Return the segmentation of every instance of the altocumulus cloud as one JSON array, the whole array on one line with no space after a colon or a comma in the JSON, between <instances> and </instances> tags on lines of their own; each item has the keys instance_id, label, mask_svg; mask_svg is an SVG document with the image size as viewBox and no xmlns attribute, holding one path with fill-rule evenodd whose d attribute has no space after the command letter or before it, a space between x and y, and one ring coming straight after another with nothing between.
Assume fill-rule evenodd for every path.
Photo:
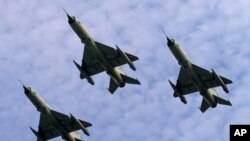
<instances>
[{"instance_id":1,"label":"altocumulus cloud","mask_svg":"<svg viewBox=\"0 0 250 141\"><path fill-rule=\"evenodd\" d=\"M91 137L82 136L85 140L92 141L100 140L111 141L136 141L140 140L149 141L156 140L189 141L193 140L208 141L213 140L217 141L228 140L228 129L230 124L243 123L249 123L250 114L249 103L250 96L248 92L250 77L250 40L249 29L250 25L249 12L250 2L246 0L218 0L204 1L163 0L153 1L148 0L136 1L110 0L80 0L53 2L48 0L42 1L28 1L16 0L12 1L2 0L0 4L3 8L0 9L0 76L1 83L0 88L0 132L1 140L16 140L31 141L36 138L29 129L29 125L36 128L39 121L39 115L24 94L18 79L22 79L26 85L30 86L44 98L52 108L64 113L72 113L78 117L94 124L90 129ZM72 62L72 58L80 62L82 55L83 45L68 25L66 16L61 7L66 8L70 14L75 16L85 25L96 40L111 46L118 45L125 51L139 56L140 60L135 63L138 68L136 72L131 71L127 65L122 67L128 75L136 77L142 82L141 86L128 85L117 91L114 95L110 95L106 89L110 78L104 73L94 76L95 86L91 86L85 81L79 80L79 73ZM235 82L229 86L231 91L227 96L218 87L217 92L233 103L233 107L219 106L214 109L210 109L203 115L198 109L202 98L197 94L187 96L188 104L184 105L172 96L173 92L168 83L168 79L174 81L178 78L179 66L167 47L165 38L162 32L163 29L182 46L194 63L208 69L213 68L220 74L230 78Z\"/></svg>"}]
</instances>

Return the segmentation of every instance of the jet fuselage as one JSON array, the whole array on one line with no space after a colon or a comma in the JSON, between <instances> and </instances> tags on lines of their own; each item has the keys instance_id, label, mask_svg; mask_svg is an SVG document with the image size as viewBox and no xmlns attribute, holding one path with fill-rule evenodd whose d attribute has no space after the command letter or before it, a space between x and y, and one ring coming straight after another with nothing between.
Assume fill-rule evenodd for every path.
<instances>
[{"instance_id":1,"label":"jet fuselage","mask_svg":"<svg viewBox=\"0 0 250 141\"><path fill-rule=\"evenodd\" d=\"M125 81L121 75L121 73L124 74L124 72L119 68L121 67L113 67L112 65L104 55L100 49L98 47L95 42L95 41L90 35L86 29L82 25L79 21L77 21L75 17L67 15L68 17L68 23L69 23L71 27L78 36L80 38L81 42L85 44L85 47L92 51L93 54L97 59L102 66L106 71L109 76L110 74L111 79L113 79L115 83L116 82L119 87L124 87L125 85Z\"/></svg>"},{"instance_id":2,"label":"jet fuselage","mask_svg":"<svg viewBox=\"0 0 250 141\"><path fill-rule=\"evenodd\" d=\"M34 105L41 114L46 118L47 118L51 125L53 125L56 131L61 135L63 139L65 139L69 141L76 141L76 140L71 134L67 132L63 125L55 118L51 112L51 111L47 103L38 95L33 91L32 91L30 87L23 86L24 88L25 94Z\"/></svg>"},{"instance_id":3,"label":"jet fuselage","mask_svg":"<svg viewBox=\"0 0 250 141\"><path fill-rule=\"evenodd\" d=\"M191 80L194 85L199 91L200 93L204 98L208 104L212 107L216 107L217 103L212 93L211 92L205 85L201 79L197 74L193 68L192 64L189 58L181 47L172 39L167 38L168 42L168 44L167 42L169 48L177 60L179 65L183 68L187 75L186 76Z\"/></svg>"}]
</instances>

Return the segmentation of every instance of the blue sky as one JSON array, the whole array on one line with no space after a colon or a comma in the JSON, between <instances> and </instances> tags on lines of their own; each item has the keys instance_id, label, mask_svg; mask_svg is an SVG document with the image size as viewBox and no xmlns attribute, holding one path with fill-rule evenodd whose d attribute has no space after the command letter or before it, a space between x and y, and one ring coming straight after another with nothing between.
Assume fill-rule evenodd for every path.
<instances>
[{"instance_id":1,"label":"blue sky","mask_svg":"<svg viewBox=\"0 0 250 141\"><path fill-rule=\"evenodd\" d=\"M0 136L3 141L12 141L16 140L27 141L34 141L35 137L28 127L31 126L37 129L39 118L39 114L31 103L25 96L18 79L22 79L26 85L30 86L45 99L51 108L66 114L71 113L78 118L91 122L94 126L89 129L91 136L89 137L82 135L84 140L91 141L136 141L140 140L149 141L157 140L162 141L190 141L195 140L206 141L215 140L213 141L229 140L229 124L248 124L250 117L249 89L250 73L250 20L249 12L250 2L246 0L219 0L202 1L191 0L187 1L181 0L159 0L155 1L147 0L136 1L114 0L91 0L53 1L46 0L42 1L2 0L0 12L0 78L1 82L0 89ZM142 86L127 85L112 95L106 90L110 78L104 73L94 76L95 85L93 86L79 79L79 73L72 61L74 59L80 62L82 56L83 46L78 38L68 24L62 6L72 15L76 16L88 29L93 38L100 42L114 47L116 44L125 51L138 56L140 60L135 63L137 71L132 71L127 65L123 66L124 71L130 76L138 78L141 82ZM193 63L207 69L213 68L217 73L233 80L233 84L229 86L230 93L226 95L220 88L216 89L222 98L228 99L233 103L232 107L218 105L215 109L210 109L203 115L198 108L201 102L201 97L198 93L187 96L188 105L182 104L179 99L173 98L173 92L167 80L176 81L179 71L179 66L167 46L162 29L166 31L168 35L179 43L188 54ZM63 140L58 137L55 141Z\"/></svg>"}]
</instances>

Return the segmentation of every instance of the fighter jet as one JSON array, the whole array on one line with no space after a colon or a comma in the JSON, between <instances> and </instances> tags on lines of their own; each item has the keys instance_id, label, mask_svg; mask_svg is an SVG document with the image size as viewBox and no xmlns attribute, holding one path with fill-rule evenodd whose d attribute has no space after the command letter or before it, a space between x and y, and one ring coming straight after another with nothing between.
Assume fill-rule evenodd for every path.
<instances>
[{"instance_id":1,"label":"fighter jet","mask_svg":"<svg viewBox=\"0 0 250 141\"><path fill-rule=\"evenodd\" d=\"M69 116L58 112L51 109L44 100L29 87L24 86L23 84L24 92L25 94L34 105L40 113L40 120L38 128L38 131L34 130L31 126L30 128L32 131L37 137L37 141L45 141L60 136L64 139L68 141L82 141L77 131L77 130L81 129L85 135L89 136L90 135L87 129L85 128L92 126L92 124L82 120L75 118L71 113Z\"/></svg>"},{"instance_id":2,"label":"fighter jet","mask_svg":"<svg viewBox=\"0 0 250 141\"><path fill-rule=\"evenodd\" d=\"M65 11L67 15L68 19L68 22L71 27L78 36L83 44L85 44L83 56L82 60L82 64L81 66L73 60L74 63L80 72L80 78L82 79L86 78L89 83L93 85L94 85L94 82L91 76L97 74L101 72L106 71L107 73L110 77L110 82L108 90L109 90L112 95L115 92L118 87L124 87L126 83L133 84L140 84L140 83L137 79L133 78L130 77L125 74L120 67L121 65L128 64L132 70L136 70L135 66L132 62L138 60L139 58L135 56L128 53L124 52L116 45L116 49L103 44L96 41L92 38L88 32L77 19L73 16L71 16Z\"/></svg>"},{"instance_id":3,"label":"fighter jet","mask_svg":"<svg viewBox=\"0 0 250 141\"><path fill-rule=\"evenodd\" d=\"M171 86L174 90L174 97L179 97L181 101L185 104L187 103L187 102L184 96L185 95L193 93L199 91L201 95L203 98L200 108L201 112L205 112L209 107L213 108L217 106L217 103L231 106L232 104L227 100L220 98L214 88L214 87L221 86L226 93L229 93L228 87L225 85L232 83L232 81L224 77L217 75L217 74L212 68L212 72L211 72L196 65L192 64L192 63L186 54L183 50L174 39L172 39L168 38L168 37L164 31L164 33L166 36L167 40L167 44L169 48L175 57L177 59L178 63L181 67L176 85L174 85L169 79L169 82Z\"/></svg>"}]
</instances>

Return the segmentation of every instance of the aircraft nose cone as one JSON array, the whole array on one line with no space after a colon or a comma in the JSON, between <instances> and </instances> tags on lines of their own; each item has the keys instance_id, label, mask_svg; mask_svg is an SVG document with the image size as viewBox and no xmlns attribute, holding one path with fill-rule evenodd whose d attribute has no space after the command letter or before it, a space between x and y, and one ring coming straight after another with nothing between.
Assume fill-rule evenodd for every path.
<instances>
[{"instance_id":1,"label":"aircraft nose cone","mask_svg":"<svg viewBox=\"0 0 250 141\"><path fill-rule=\"evenodd\" d=\"M70 23L74 23L75 21L75 17L73 16L69 16L71 15L67 14L69 24Z\"/></svg>"},{"instance_id":2,"label":"aircraft nose cone","mask_svg":"<svg viewBox=\"0 0 250 141\"><path fill-rule=\"evenodd\" d=\"M24 91L25 95L26 94L30 93L30 91L27 87L23 85Z\"/></svg>"},{"instance_id":3,"label":"aircraft nose cone","mask_svg":"<svg viewBox=\"0 0 250 141\"><path fill-rule=\"evenodd\" d=\"M167 42L168 46L170 46L174 45L174 41L171 39L167 37Z\"/></svg>"}]
</instances>

